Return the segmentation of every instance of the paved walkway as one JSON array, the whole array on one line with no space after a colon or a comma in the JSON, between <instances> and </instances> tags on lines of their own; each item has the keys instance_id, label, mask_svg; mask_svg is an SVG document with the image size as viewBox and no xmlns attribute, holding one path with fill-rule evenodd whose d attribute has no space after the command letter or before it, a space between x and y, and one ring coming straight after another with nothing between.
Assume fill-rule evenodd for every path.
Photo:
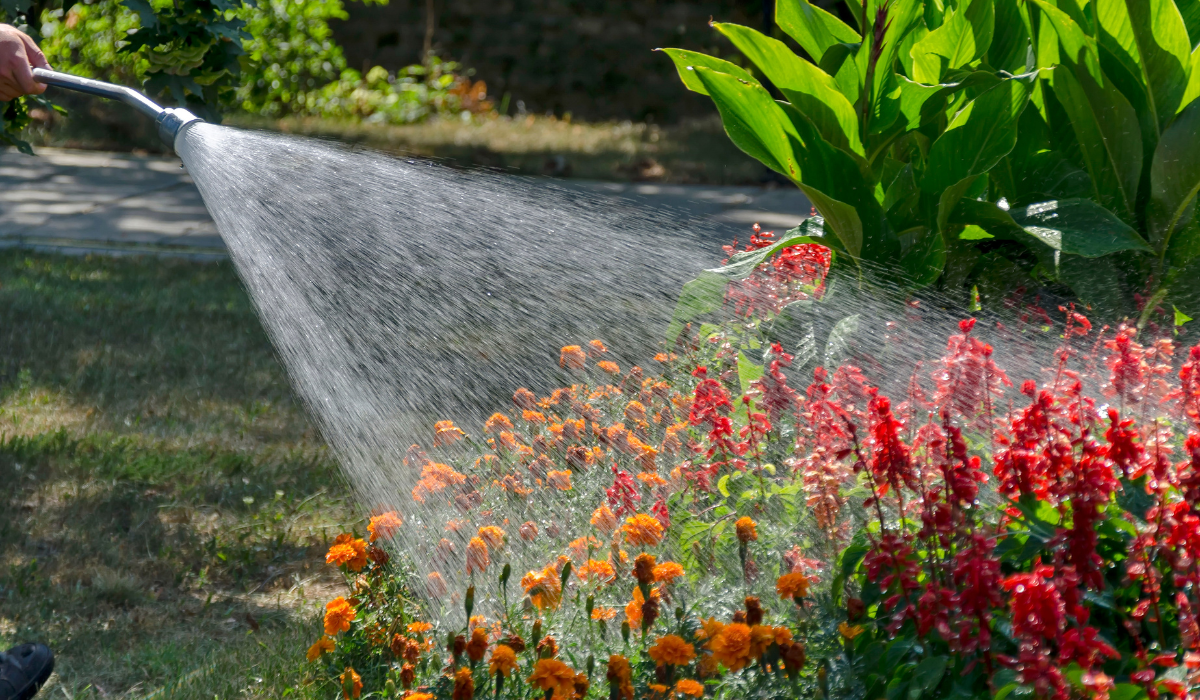
<instances>
[{"instance_id":1,"label":"paved walkway","mask_svg":"<svg viewBox=\"0 0 1200 700\"><path fill-rule=\"evenodd\" d=\"M0 246L72 253L152 254L205 259L224 258L225 248L195 186L177 158L148 157L125 154L41 148L33 158L10 149L0 153ZM744 241L749 226L757 221L769 229L788 229L798 224L811 210L805 195L793 189L600 182L560 180L556 184L627 199L720 223Z\"/></svg>"}]
</instances>

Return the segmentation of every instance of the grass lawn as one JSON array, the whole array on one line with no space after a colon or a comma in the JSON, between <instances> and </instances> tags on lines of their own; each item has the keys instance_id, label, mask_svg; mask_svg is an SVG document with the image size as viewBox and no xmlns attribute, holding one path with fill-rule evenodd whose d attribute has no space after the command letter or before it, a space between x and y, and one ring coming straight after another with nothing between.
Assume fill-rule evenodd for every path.
<instances>
[{"instance_id":1,"label":"grass lawn","mask_svg":"<svg viewBox=\"0 0 1200 700\"><path fill-rule=\"evenodd\" d=\"M268 697L333 695L318 671L305 670L303 652L319 632L317 610L342 584L323 558L326 542L358 517L333 462L292 391L231 265L133 258L82 258L4 251L0 253L0 644L39 639L58 654L57 673L40 697Z\"/></svg>"}]
</instances>

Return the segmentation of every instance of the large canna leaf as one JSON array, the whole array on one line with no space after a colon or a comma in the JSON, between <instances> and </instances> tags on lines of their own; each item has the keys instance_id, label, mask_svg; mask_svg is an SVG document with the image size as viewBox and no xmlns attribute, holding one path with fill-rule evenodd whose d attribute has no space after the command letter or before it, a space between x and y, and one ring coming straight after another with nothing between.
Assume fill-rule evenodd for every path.
<instances>
[{"instance_id":1,"label":"large canna leaf","mask_svg":"<svg viewBox=\"0 0 1200 700\"><path fill-rule=\"evenodd\" d=\"M1040 34L1037 49L1038 68L1052 67L1061 61L1069 63L1085 72L1098 84L1104 83L1099 60L1099 54L1095 39L1091 36L1065 12L1043 0L1031 0L1042 12L1042 30ZM1053 30L1058 39L1058 47L1053 41L1047 27Z\"/></svg>"},{"instance_id":2,"label":"large canna leaf","mask_svg":"<svg viewBox=\"0 0 1200 700\"><path fill-rule=\"evenodd\" d=\"M1184 109L1162 135L1152 161L1150 175L1150 200L1148 215L1151 240L1161 253L1165 250L1175 232L1192 217L1195 198L1200 189L1200 101L1194 101Z\"/></svg>"},{"instance_id":3,"label":"large canna leaf","mask_svg":"<svg viewBox=\"0 0 1200 700\"><path fill-rule=\"evenodd\" d=\"M939 206L939 228L945 225L946 219L972 179L986 173L1014 148L1016 143L1018 121L1028 101L1030 76L1006 80L987 90L971 101L954 116L946 130L932 145L929 152L928 166L919 186L924 192L941 194Z\"/></svg>"},{"instance_id":4,"label":"large canna leaf","mask_svg":"<svg viewBox=\"0 0 1200 700\"><path fill-rule=\"evenodd\" d=\"M915 44L910 51L913 62L913 78L916 82L928 84L940 83L947 70L964 67L983 56L990 47L994 33L995 23L993 0L972 0L971 4L960 3L958 9L947 13L944 23Z\"/></svg>"},{"instance_id":5,"label":"large canna leaf","mask_svg":"<svg viewBox=\"0 0 1200 700\"><path fill-rule=\"evenodd\" d=\"M861 41L860 35L839 19L822 9L811 4L806 0L776 0L776 23L806 51L814 62L819 64L830 47L842 43L857 43Z\"/></svg>"},{"instance_id":6,"label":"large canna leaf","mask_svg":"<svg viewBox=\"0 0 1200 700\"><path fill-rule=\"evenodd\" d=\"M1017 0L995 0L994 10L995 14L993 39L987 51L986 62L993 68L1014 73L1025 72L1029 35Z\"/></svg>"},{"instance_id":7,"label":"large canna leaf","mask_svg":"<svg viewBox=\"0 0 1200 700\"><path fill-rule=\"evenodd\" d=\"M752 75L740 67L727 61L697 52L680 49L670 48L656 50L665 52L673 61L682 81L688 89L701 94L708 94L702 83L691 67L699 66L734 76L748 83L757 84L758 82Z\"/></svg>"},{"instance_id":8,"label":"large canna leaf","mask_svg":"<svg viewBox=\"0 0 1200 700\"><path fill-rule=\"evenodd\" d=\"M1025 231L1056 251L1088 258L1096 258L1123 251L1151 252L1151 248L1134 229L1095 202L1085 199L1047 201L1013 209L1009 213L1016 224L1022 227Z\"/></svg>"},{"instance_id":9,"label":"large canna leaf","mask_svg":"<svg viewBox=\"0 0 1200 700\"><path fill-rule=\"evenodd\" d=\"M1188 32L1190 45L1194 47L1200 44L1200 0L1176 0L1176 4L1181 14Z\"/></svg>"},{"instance_id":10,"label":"large canna leaf","mask_svg":"<svg viewBox=\"0 0 1200 700\"><path fill-rule=\"evenodd\" d=\"M1073 72L1071 66L1061 65L1052 71L1051 83L1056 97L1068 116L1086 168L1092 180L1095 200L1127 222L1133 222L1138 188L1143 162L1143 147L1137 115L1127 99L1111 83L1097 84L1086 71Z\"/></svg>"},{"instance_id":11,"label":"large canna leaf","mask_svg":"<svg viewBox=\"0 0 1200 700\"><path fill-rule=\"evenodd\" d=\"M808 196L839 240L844 250L856 259L861 256L864 241L862 221L853 206L841 200L836 191L832 192L819 186L831 187L832 183L822 176L835 169L839 177L848 178L852 186L840 188L853 194L853 184L862 180L856 163L847 153L831 147L810 135L808 153L810 161L823 154L834 158L838 152L845 158L832 169L828 160L822 158L810 163L814 171L808 174L822 184L811 184L802 170L796 149L806 147L793 122L794 118L804 119L802 115L788 113L790 106L777 104L761 85L744 83L732 76L696 66L695 71L718 108L727 133L739 148L797 183ZM826 154L822 147L828 148L833 154Z\"/></svg>"},{"instance_id":12,"label":"large canna leaf","mask_svg":"<svg viewBox=\"0 0 1200 700\"><path fill-rule=\"evenodd\" d=\"M1155 135L1165 128L1177 111L1188 81L1191 48L1186 25L1173 0L1093 0L1099 25L1099 42L1125 71L1137 80L1134 84L1142 94ZM1132 84L1125 93L1135 104L1142 101L1129 94Z\"/></svg>"},{"instance_id":13,"label":"large canna leaf","mask_svg":"<svg viewBox=\"0 0 1200 700\"><path fill-rule=\"evenodd\" d=\"M691 68L717 107L727 134L736 145L749 155L776 171L795 181L799 180L800 174L793 152L793 141L799 140L789 118L761 85L740 80L733 76L703 67Z\"/></svg>"},{"instance_id":14,"label":"large canna leaf","mask_svg":"<svg viewBox=\"0 0 1200 700\"><path fill-rule=\"evenodd\" d=\"M1180 106L1180 110L1192 103L1198 97L1200 97L1200 47L1196 47L1190 55L1189 64L1189 80L1181 99ZM1200 0L1196 2L1200 5Z\"/></svg>"},{"instance_id":15,"label":"large canna leaf","mask_svg":"<svg viewBox=\"0 0 1200 700\"><path fill-rule=\"evenodd\" d=\"M842 95L835 80L815 65L797 56L783 43L747 27L734 24L714 23L714 27L731 41L788 99L792 104L810 119L824 138L835 146L863 156L863 148L859 133L858 117L852 104Z\"/></svg>"}]
</instances>

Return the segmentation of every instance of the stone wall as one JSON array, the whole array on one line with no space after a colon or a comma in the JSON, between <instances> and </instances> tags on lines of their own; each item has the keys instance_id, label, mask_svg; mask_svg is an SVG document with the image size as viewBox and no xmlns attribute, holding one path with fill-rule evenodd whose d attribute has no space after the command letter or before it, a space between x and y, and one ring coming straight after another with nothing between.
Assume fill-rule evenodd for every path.
<instances>
[{"instance_id":1,"label":"stone wall","mask_svg":"<svg viewBox=\"0 0 1200 700\"><path fill-rule=\"evenodd\" d=\"M440 53L475 69L477 79L484 79L494 100L510 93L509 114L516 113L519 99L529 112L565 114L589 120L628 119L666 123L693 116L714 114L715 109L706 97L686 93L667 55L651 51L657 47L681 47L726 56L734 50L707 25L709 18L762 27L764 0L434 0L436 20L434 46ZM386 6L347 2L349 20L334 24L335 38L341 43L351 66L378 65L391 69L419 62L425 35L426 0L391 0Z\"/></svg>"}]
</instances>

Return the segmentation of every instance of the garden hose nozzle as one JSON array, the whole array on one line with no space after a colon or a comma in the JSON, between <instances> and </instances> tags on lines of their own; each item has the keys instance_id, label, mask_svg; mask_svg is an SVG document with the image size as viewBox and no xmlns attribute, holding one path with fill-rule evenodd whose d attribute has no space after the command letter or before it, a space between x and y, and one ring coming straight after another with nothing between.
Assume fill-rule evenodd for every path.
<instances>
[{"instance_id":1,"label":"garden hose nozzle","mask_svg":"<svg viewBox=\"0 0 1200 700\"><path fill-rule=\"evenodd\" d=\"M160 138L169 146L174 148L176 138L187 125L203 120L183 108L164 108L137 91L127 87L40 68L33 68L34 79L42 83L123 102L155 120Z\"/></svg>"}]
</instances>

